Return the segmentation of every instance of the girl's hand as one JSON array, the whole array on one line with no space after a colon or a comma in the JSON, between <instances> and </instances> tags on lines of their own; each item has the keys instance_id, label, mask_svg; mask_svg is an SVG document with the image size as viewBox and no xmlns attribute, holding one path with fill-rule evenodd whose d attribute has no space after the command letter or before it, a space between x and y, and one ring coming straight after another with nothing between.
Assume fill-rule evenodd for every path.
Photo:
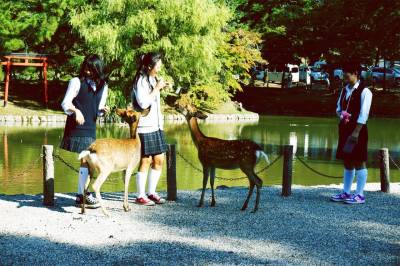
<instances>
[{"instance_id":1,"label":"girl's hand","mask_svg":"<svg viewBox=\"0 0 400 266\"><path fill-rule=\"evenodd\" d=\"M164 88L167 84L164 80L162 80L162 79L158 81L156 85L156 89L160 90Z\"/></svg>"},{"instance_id":2,"label":"girl's hand","mask_svg":"<svg viewBox=\"0 0 400 266\"><path fill-rule=\"evenodd\" d=\"M107 106L103 106L105 107L101 110L106 114L110 112L110 108Z\"/></svg>"},{"instance_id":3,"label":"girl's hand","mask_svg":"<svg viewBox=\"0 0 400 266\"><path fill-rule=\"evenodd\" d=\"M79 109L75 109L75 117L76 121L79 125L83 125L85 121L84 117L80 110Z\"/></svg>"}]
</instances>

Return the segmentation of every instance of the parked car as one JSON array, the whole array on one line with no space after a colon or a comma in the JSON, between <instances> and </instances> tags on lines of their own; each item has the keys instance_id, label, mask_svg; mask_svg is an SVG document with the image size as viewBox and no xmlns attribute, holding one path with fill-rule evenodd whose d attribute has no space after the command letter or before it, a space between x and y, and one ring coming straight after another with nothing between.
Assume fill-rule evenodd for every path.
<instances>
[{"instance_id":1,"label":"parked car","mask_svg":"<svg viewBox=\"0 0 400 266\"><path fill-rule=\"evenodd\" d=\"M310 75L312 84L313 83L318 83L326 81L327 77L328 77L328 73L323 71L322 68L314 67L312 67Z\"/></svg>"},{"instance_id":2,"label":"parked car","mask_svg":"<svg viewBox=\"0 0 400 266\"><path fill-rule=\"evenodd\" d=\"M267 78L266 77L267 82L277 83L281 83L282 81L282 77L283 73L285 73L284 80L289 83L293 84L294 83L298 83L300 79L299 72L299 66L297 65L291 64L287 64L283 67L270 67L268 71ZM291 80L288 80L290 76L291 76Z\"/></svg>"},{"instance_id":3,"label":"parked car","mask_svg":"<svg viewBox=\"0 0 400 266\"><path fill-rule=\"evenodd\" d=\"M371 80L372 72L370 68L371 67L365 66L367 65L362 65L361 68L361 72L360 74L361 78L367 81ZM344 78L344 73L342 68L336 68L338 69L334 69L333 74L335 79L338 80L343 80Z\"/></svg>"},{"instance_id":4,"label":"parked car","mask_svg":"<svg viewBox=\"0 0 400 266\"><path fill-rule=\"evenodd\" d=\"M306 83L306 85L312 84L311 83L311 75L310 77L311 71L311 67L306 65L301 65L299 68L299 80L302 82Z\"/></svg>"},{"instance_id":5,"label":"parked car","mask_svg":"<svg viewBox=\"0 0 400 266\"><path fill-rule=\"evenodd\" d=\"M343 80L344 78L344 73L342 68L336 68L338 69L334 69L333 73L334 79L339 80Z\"/></svg>"},{"instance_id":6,"label":"parked car","mask_svg":"<svg viewBox=\"0 0 400 266\"><path fill-rule=\"evenodd\" d=\"M254 80L264 80L265 76L265 74L267 67L266 65L257 65L251 69L251 76L252 76Z\"/></svg>"},{"instance_id":7,"label":"parked car","mask_svg":"<svg viewBox=\"0 0 400 266\"><path fill-rule=\"evenodd\" d=\"M372 69L372 77L373 83L382 83L386 72L386 81L393 83L397 85L400 85L400 71L393 69L387 68L387 69L380 67L375 67L373 68Z\"/></svg>"}]
</instances>

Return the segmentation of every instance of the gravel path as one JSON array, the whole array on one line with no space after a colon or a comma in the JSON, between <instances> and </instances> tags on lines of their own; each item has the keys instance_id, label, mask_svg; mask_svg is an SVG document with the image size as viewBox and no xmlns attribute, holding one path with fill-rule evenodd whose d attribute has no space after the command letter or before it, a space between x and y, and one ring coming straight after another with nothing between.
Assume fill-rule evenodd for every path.
<instances>
[{"instance_id":1,"label":"gravel path","mask_svg":"<svg viewBox=\"0 0 400 266\"><path fill-rule=\"evenodd\" d=\"M57 206L53 208L41 207L41 195L0 195L0 265L16 264L21 265L43 264L60 265L101 264L160 265L233 265L240 264L263 265L316 265L346 264L361 265L400 265L400 183L391 184L393 194L389 194L373 191L379 188L379 184L367 184L367 201L365 205L351 206L329 202L328 197L337 191L337 186L309 187L294 186L291 197L283 198L279 195L280 187L266 187L262 190L260 210L255 214L239 211L248 189L236 188L217 190L217 207L209 207L209 201L203 209L195 206L200 195L200 191L178 192L178 202L154 207L143 207L132 204L132 210L129 214L122 211L122 193L103 193L112 216L106 219L99 210L88 210L87 215L79 215L79 209L71 206L73 194L57 194ZM211 192L207 190L207 199ZM254 201L248 207L253 208Z\"/></svg>"}]
</instances>

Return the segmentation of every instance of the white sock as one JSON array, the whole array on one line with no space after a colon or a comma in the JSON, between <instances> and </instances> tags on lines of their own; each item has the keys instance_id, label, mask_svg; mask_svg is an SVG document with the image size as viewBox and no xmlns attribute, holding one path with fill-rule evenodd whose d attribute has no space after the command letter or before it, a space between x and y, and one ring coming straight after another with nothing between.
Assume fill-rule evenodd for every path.
<instances>
[{"instance_id":1,"label":"white sock","mask_svg":"<svg viewBox=\"0 0 400 266\"><path fill-rule=\"evenodd\" d=\"M161 175L161 170L156 170L151 168L150 170L148 186L148 194L151 195L155 194L157 185Z\"/></svg>"},{"instance_id":2,"label":"white sock","mask_svg":"<svg viewBox=\"0 0 400 266\"><path fill-rule=\"evenodd\" d=\"M83 195L84 194L84 190L87 179L89 174L88 169L89 168L84 167L80 167L79 172L78 189L78 193L79 195Z\"/></svg>"},{"instance_id":3,"label":"white sock","mask_svg":"<svg viewBox=\"0 0 400 266\"><path fill-rule=\"evenodd\" d=\"M344 183L343 191L347 193L348 194L350 194L351 190L351 188L355 174L355 170L353 168L352 170L344 169L343 183Z\"/></svg>"},{"instance_id":4,"label":"white sock","mask_svg":"<svg viewBox=\"0 0 400 266\"><path fill-rule=\"evenodd\" d=\"M363 192L367 179L368 172L366 168L364 168L356 171L357 179L357 183L356 194L361 195L363 196Z\"/></svg>"},{"instance_id":5,"label":"white sock","mask_svg":"<svg viewBox=\"0 0 400 266\"><path fill-rule=\"evenodd\" d=\"M146 197L145 191L145 187L147 178L147 173L141 172L137 172L136 177L136 182L137 188L138 198Z\"/></svg>"}]
</instances>

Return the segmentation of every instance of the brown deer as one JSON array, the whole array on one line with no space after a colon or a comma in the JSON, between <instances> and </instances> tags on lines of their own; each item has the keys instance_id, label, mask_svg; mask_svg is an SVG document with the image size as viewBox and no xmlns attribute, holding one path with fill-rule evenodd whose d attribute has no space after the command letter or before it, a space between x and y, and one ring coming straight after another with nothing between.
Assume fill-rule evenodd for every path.
<instances>
[{"instance_id":1,"label":"brown deer","mask_svg":"<svg viewBox=\"0 0 400 266\"><path fill-rule=\"evenodd\" d=\"M254 170L255 166L259 162L261 157L264 157L269 163L267 155L259 145L250 140L224 140L205 136L201 131L198 125L197 118L202 119L206 119L207 115L196 109L189 101L183 97L175 103L176 109L185 116L188 123L193 141L198 151L198 156L203 168L203 186L200 200L198 207L203 207L205 190L209 176L212 194L211 206L215 206L216 203L214 195L214 190L215 172L216 168L225 169L233 169L240 168L248 178L250 183L248 195L241 209L245 211L255 186L257 186L255 207L252 212L257 212L260 198L260 191L263 182L257 175Z\"/></svg>"},{"instance_id":2,"label":"brown deer","mask_svg":"<svg viewBox=\"0 0 400 266\"><path fill-rule=\"evenodd\" d=\"M129 124L130 132L130 139L114 139L110 138L104 139L99 139L92 143L88 149L79 153L79 159L87 162L89 169L90 176L85 188L85 194L90 182L90 178L92 178L94 173L98 173L98 175L92 186L103 212L107 216L111 216L105 208L100 193L101 186L111 173L125 170L124 183L124 200L123 207L125 211L129 211L130 209L128 202L128 189L131 176L134 170L138 164L140 159L141 147L140 139L137 133L137 127L141 114L142 113L127 109L117 109L116 112L123 120ZM81 211L84 212L84 203Z\"/></svg>"}]
</instances>

